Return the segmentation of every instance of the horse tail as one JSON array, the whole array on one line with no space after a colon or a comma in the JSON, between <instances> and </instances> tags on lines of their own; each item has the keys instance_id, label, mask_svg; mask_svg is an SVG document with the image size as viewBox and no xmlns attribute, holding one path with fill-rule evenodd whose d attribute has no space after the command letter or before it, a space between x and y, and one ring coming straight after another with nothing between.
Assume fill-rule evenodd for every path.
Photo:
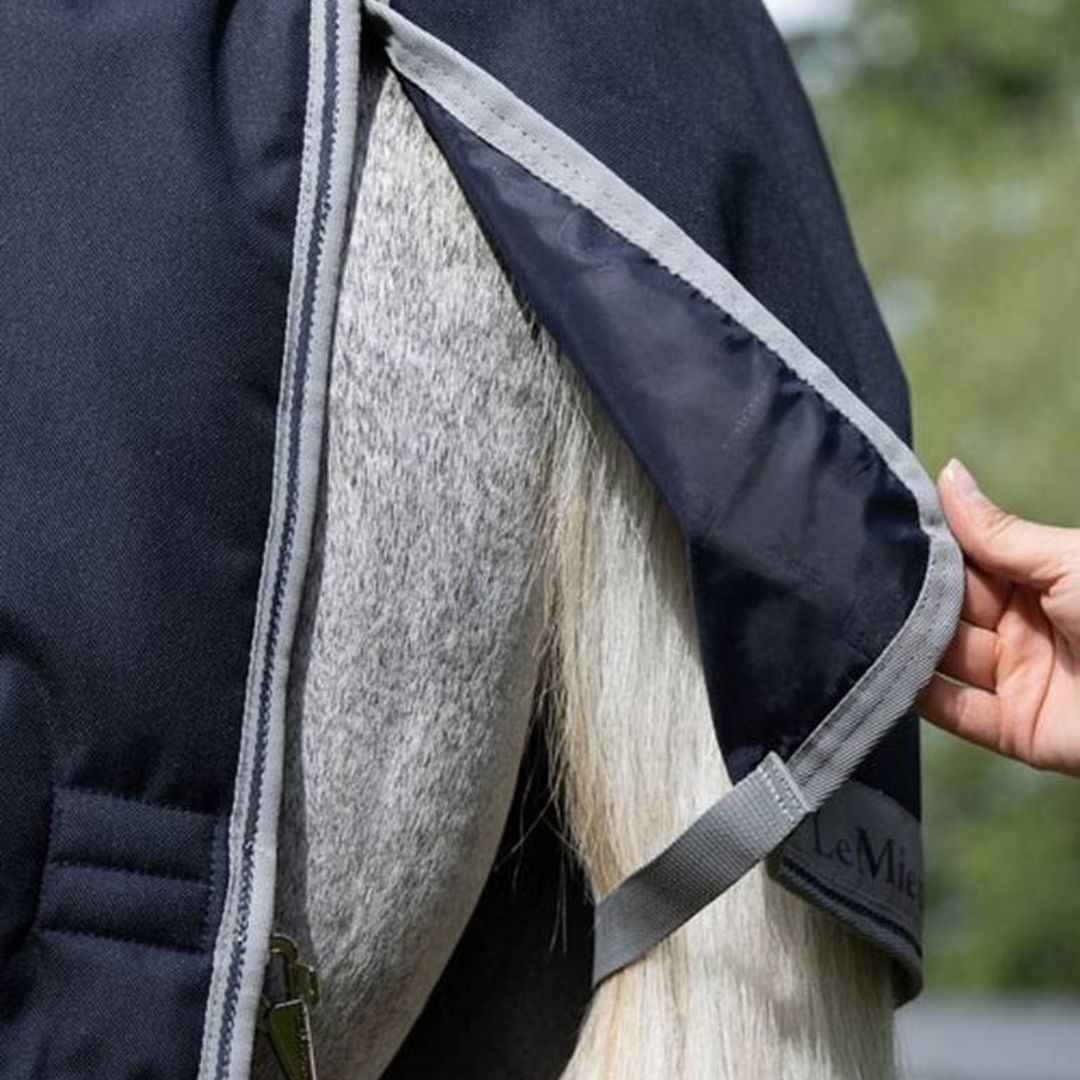
<instances>
[{"instance_id":1,"label":"horse tail","mask_svg":"<svg viewBox=\"0 0 1080 1080\"><path fill-rule=\"evenodd\" d=\"M629 451L594 405L580 379L568 370L552 405L553 453L545 507L546 582L545 709L564 832L596 897L602 896L667 845L730 786L713 731L692 614L683 544L676 525ZM759 867L641 960L609 978L597 989L564 1080L782 1077L789 1080L860 1077L875 1080L893 1075L891 977L887 958L775 883Z\"/></svg>"}]
</instances>

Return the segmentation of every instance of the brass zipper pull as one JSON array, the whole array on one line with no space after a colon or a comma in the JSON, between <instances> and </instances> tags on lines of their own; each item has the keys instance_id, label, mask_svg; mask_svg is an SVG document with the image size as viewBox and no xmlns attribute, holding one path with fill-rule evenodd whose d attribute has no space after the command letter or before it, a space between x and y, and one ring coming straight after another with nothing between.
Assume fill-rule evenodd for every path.
<instances>
[{"instance_id":1,"label":"brass zipper pull","mask_svg":"<svg viewBox=\"0 0 1080 1080\"><path fill-rule=\"evenodd\" d=\"M310 1008L318 1003L319 993L316 971L300 962L297 945L285 934L273 934L270 941L270 966L279 965L281 970L279 982L283 995L282 1001L272 1001L265 990L258 1010L256 1028L268 1037L282 1074L289 1080L317 1080L317 1076L310 1024Z\"/></svg>"}]
</instances>

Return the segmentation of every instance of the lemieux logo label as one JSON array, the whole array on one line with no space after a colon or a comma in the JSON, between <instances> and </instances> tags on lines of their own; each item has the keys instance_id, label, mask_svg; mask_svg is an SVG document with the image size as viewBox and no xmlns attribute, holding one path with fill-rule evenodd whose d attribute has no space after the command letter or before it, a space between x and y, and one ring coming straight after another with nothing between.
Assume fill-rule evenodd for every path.
<instances>
[{"instance_id":1,"label":"lemieux logo label","mask_svg":"<svg viewBox=\"0 0 1080 1080\"><path fill-rule=\"evenodd\" d=\"M784 851L784 857L842 895L850 896L893 918L900 916L913 929L919 922L923 896L922 861L917 822L890 799L861 784L848 783L820 810L795 831Z\"/></svg>"},{"instance_id":2,"label":"lemieux logo label","mask_svg":"<svg viewBox=\"0 0 1080 1080\"><path fill-rule=\"evenodd\" d=\"M858 824L837 830L815 815L811 820L811 850L822 859L854 871L859 878L867 878L892 889L906 900L921 905L922 899L922 877L917 861L913 860L905 844L898 838Z\"/></svg>"}]
</instances>

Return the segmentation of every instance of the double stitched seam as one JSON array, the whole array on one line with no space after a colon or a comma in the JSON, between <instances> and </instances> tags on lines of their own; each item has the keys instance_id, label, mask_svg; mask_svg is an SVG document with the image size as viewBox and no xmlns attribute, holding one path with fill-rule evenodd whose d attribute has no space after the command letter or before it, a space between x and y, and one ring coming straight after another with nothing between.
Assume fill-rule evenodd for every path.
<instances>
[{"instance_id":1,"label":"double stitched seam","mask_svg":"<svg viewBox=\"0 0 1080 1080\"><path fill-rule=\"evenodd\" d=\"M771 775L771 770L767 764L762 768L761 775L766 787L785 820L789 820L789 811L779 793Z\"/></svg>"},{"instance_id":2,"label":"double stitched seam","mask_svg":"<svg viewBox=\"0 0 1080 1080\"><path fill-rule=\"evenodd\" d=\"M40 884L34 925L38 931L114 941L184 953L205 952L205 928L212 890L213 842L223 821L217 815L185 806L155 802L139 797L71 784L54 784L50 807L48 843ZM167 815L181 815L185 821L209 822L212 826L211 844L207 854L208 872L206 876L169 869L89 857L55 855L57 846L72 846L72 836L64 840L63 814L68 807L74 807L76 820L82 820L84 813L90 815L87 823L93 824L95 816L103 812L107 821L109 812L100 805L109 802L146 808L150 811L163 811ZM201 945L193 946L102 929L77 925L94 909L94 892L90 886L89 900L75 899L82 894L72 892L73 884L59 876L58 871L67 871L130 876L139 880L170 882L182 887L205 890L207 899L202 908L204 913L197 922L181 919L181 925L166 929L163 935L189 938L192 926L198 926ZM47 895L60 906L48 919L42 917ZM92 807L99 803L99 810L83 811L80 806ZM173 819L179 825L180 818Z\"/></svg>"},{"instance_id":3,"label":"double stitched seam","mask_svg":"<svg viewBox=\"0 0 1080 1080\"><path fill-rule=\"evenodd\" d=\"M777 783L778 777L774 776L775 767L770 758L766 758L761 767L761 775L770 793L786 822L791 823L798 822L805 815L806 811L799 803L786 783Z\"/></svg>"},{"instance_id":4,"label":"double stitched seam","mask_svg":"<svg viewBox=\"0 0 1080 1080\"><path fill-rule=\"evenodd\" d=\"M171 952L198 955L206 952L202 947L194 947L170 944L127 935L104 933L103 932L52 925L43 925L38 927L40 932L95 939L107 941L112 941Z\"/></svg>"},{"instance_id":5,"label":"double stitched seam","mask_svg":"<svg viewBox=\"0 0 1080 1080\"><path fill-rule=\"evenodd\" d=\"M136 796L111 792L81 785L65 784L57 784L54 789L61 791L71 792L77 797L110 799L139 805L170 812L197 816L203 818L214 818L218 816L210 812L173 804L153 801Z\"/></svg>"},{"instance_id":6,"label":"double stitched seam","mask_svg":"<svg viewBox=\"0 0 1080 1080\"><path fill-rule=\"evenodd\" d=\"M155 870L138 866L129 866L98 862L91 860L65 858L61 859L50 858L47 865L64 868L92 870L133 875L163 880L205 888L209 887L210 882L205 878L166 871Z\"/></svg>"}]
</instances>

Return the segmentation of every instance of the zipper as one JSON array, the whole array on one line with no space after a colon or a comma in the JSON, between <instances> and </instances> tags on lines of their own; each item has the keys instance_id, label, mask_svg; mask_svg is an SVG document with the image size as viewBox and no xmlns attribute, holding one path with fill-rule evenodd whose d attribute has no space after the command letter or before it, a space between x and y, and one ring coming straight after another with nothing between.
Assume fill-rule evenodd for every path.
<instances>
[{"instance_id":1,"label":"zipper","mask_svg":"<svg viewBox=\"0 0 1080 1080\"><path fill-rule=\"evenodd\" d=\"M257 1015L256 1029L267 1037L282 1074L288 1080L318 1080L310 1022L310 1009L319 1001L319 989L316 971L301 961L297 946L287 935L276 933L271 936L266 984ZM272 1000L269 988L275 985L280 995L278 1000ZM276 967L280 972L275 978L274 971Z\"/></svg>"}]
</instances>

